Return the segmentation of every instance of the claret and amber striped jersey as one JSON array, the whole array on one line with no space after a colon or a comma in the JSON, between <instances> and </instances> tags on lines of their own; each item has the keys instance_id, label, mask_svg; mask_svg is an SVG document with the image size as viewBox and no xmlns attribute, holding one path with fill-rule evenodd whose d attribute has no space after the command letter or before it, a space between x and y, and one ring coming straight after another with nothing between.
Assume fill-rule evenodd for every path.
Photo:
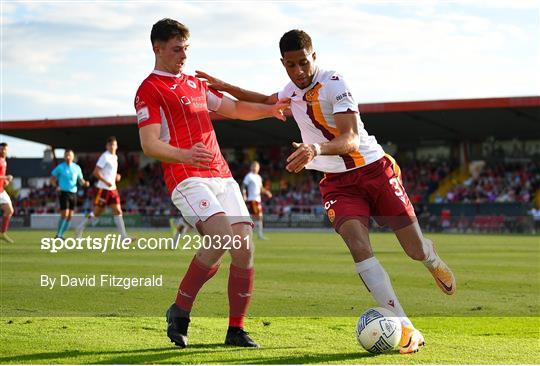
<instances>
[{"instance_id":1,"label":"claret and amber striped jersey","mask_svg":"<svg viewBox=\"0 0 540 366\"><path fill-rule=\"evenodd\" d=\"M336 72L318 69L310 86L304 89L299 89L293 82L289 82L282 91L278 92L278 98L290 98L292 113L301 133L303 142L308 144L315 143L321 144L336 138L340 133L336 126L334 119L334 114L348 112L358 112L358 106L342 76ZM358 130L360 139L358 149L350 154L340 155L321 155L314 158L310 163L306 165L306 169L312 169L330 173L339 173L367 165L383 157L385 153L374 137L368 134L359 117Z\"/></svg>"}]
</instances>

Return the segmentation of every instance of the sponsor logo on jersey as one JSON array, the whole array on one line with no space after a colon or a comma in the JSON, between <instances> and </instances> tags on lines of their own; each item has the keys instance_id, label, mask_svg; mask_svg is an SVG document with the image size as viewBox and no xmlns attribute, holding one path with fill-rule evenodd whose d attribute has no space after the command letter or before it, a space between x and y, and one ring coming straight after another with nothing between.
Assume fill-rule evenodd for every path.
<instances>
[{"instance_id":1,"label":"sponsor logo on jersey","mask_svg":"<svg viewBox=\"0 0 540 366\"><path fill-rule=\"evenodd\" d=\"M345 98L350 97L352 98L352 94L348 91L344 92L336 96L336 101L339 101Z\"/></svg>"},{"instance_id":2,"label":"sponsor logo on jersey","mask_svg":"<svg viewBox=\"0 0 540 366\"><path fill-rule=\"evenodd\" d=\"M171 89L169 90L175 90L177 86L177 84L175 84L169 88Z\"/></svg>"},{"instance_id":3,"label":"sponsor logo on jersey","mask_svg":"<svg viewBox=\"0 0 540 366\"><path fill-rule=\"evenodd\" d=\"M186 96L181 96L180 101L183 105L187 105L191 104L191 103L190 99Z\"/></svg>"},{"instance_id":4,"label":"sponsor logo on jersey","mask_svg":"<svg viewBox=\"0 0 540 366\"><path fill-rule=\"evenodd\" d=\"M136 96L135 103L135 109L138 110L145 106L146 104L144 100L141 100L139 96Z\"/></svg>"},{"instance_id":5,"label":"sponsor logo on jersey","mask_svg":"<svg viewBox=\"0 0 540 366\"><path fill-rule=\"evenodd\" d=\"M331 206L337 202L337 200L332 200L325 202L324 206L325 210L328 210Z\"/></svg>"},{"instance_id":6,"label":"sponsor logo on jersey","mask_svg":"<svg viewBox=\"0 0 540 366\"><path fill-rule=\"evenodd\" d=\"M144 107L137 110L137 119L138 123L141 123L149 119L149 112L148 107Z\"/></svg>"},{"instance_id":7,"label":"sponsor logo on jersey","mask_svg":"<svg viewBox=\"0 0 540 366\"><path fill-rule=\"evenodd\" d=\"M206 96L192 96L191 99L191 101L193 105L193 107L202 109L206 109Z\"/></svg>"}]
</instances>

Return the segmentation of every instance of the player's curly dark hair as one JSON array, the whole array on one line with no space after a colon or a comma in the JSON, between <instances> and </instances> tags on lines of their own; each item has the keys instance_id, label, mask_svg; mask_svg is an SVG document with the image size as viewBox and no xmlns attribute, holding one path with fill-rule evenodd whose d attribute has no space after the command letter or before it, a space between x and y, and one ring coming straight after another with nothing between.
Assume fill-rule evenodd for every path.
<instances>
[{"instance_id":1,"label":"player's curly dark hair","mask_svg":"<svg viewBox=\"0 0 540 366\"><path fill-rule=\"evenodd\" d=\"M287 32L282 36L279 42L280 51L282 56L288 51L295 51L303 49L311 53L313 49L311 37L305 32L301 30L295 29Z\"/></svg>"},{"instance_id":2,"label":"player's curly dark hair","mask_svg":"<svg viewBox=\"0 0 540 366\"><path fill-rule=\"evenodd\" d=\"M175 37L179 37L183 40L187 40L190 35L189 30L186 26L179 22L175 20L168 18L164 18L155 23L152 28L150 37L152 45L157 41L166 42Z\"/></svg>"}]
</instances>

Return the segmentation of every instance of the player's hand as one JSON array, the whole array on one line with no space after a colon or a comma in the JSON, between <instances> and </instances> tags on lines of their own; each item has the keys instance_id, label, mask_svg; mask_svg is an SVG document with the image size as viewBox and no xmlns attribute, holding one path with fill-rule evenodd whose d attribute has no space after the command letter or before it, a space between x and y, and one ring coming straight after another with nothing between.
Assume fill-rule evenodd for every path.
<instances>
[{"instance_id":1,"label":"player's hand","mask_svg":"<svg viewBox=\"0 0 540 366\"><path fill-rule=\"evenodd\" d=\"M103 182L109 187L113 186L113 183L107 181Z\"/></svg>"},{"instance_id":2,"label":"player's hand","mask_svg":"<svg viewBox=\"0 0 540 366\"><path fill-rule=\"evenodd\" d=\"M121 175L120 174L116 174L116 182L119 182L121 179Z\"/></svg>"},{"instance_id":3,"label":"player's hand","mask_svg":"<svg viewBox=\"0 0 540 366\"><path fill-rule=\"evenodd\" d=\"M56 186L55 189L56 192L60 192L60 187L58 186Z\"/></svg>"},{"instance_id":4,"label":"player's hand","mask_svg":"<svg viewBox=\"0 0 540 366\"><path fill-rule=\"evenodd\" d=\"M11 175L6 175L6 179L8 183L12 181L13 180L13 176Z\"/></svg>"},{"instance_id":5,"label":"player's hand","mask_svg":"<svg viewBox=\"0 0 540 366\"><path fill-rule=\"evenodd\" d=\"M297 149L287 158L287 163L286 169L290 172L299 173L305 166L305 165L312 161L315 156L316 152L314 147L310 144L292 142L292 146Z\"/></svg>"},{"instance_id":6,"label":"player's hand","mask_svg":"<svg viewBox=\"0 0 540 366\"><path fill-rule=\"evenodd\" d=\"M287 120L284 114L285 110L289 109L290 107L290 98L285 98L278 100L272 107L272 115L278 119L282 121L283 121Z\"/></svg>"},{"instance_id":7,"label":"player's hand","mask_svg":"<svg viewBox=\"0 0 540 366\"><path fill-rule=\"evenodd\" d=\"M186 154L183 159L183 163L189 164L199 168L208 168L209 164L213 161L214 157L213 153L207 149L205 145L201 142L194 144L190 150L184 150Z\"/></svg>"},{"instance_id":8,"label":"player's hand","mask_svg":"<svg viewBox=\"0 0 540 366\"><path fill-rule=\"evenodd\" d=\"M265 193L265 194L268 199L272 198L273 195L272 195L271 191L267 190Z\"/></svg>"},{"instance_id":9,"label":"player's hand","mask_svg":"<svg viewBox=\"0 0 540 366\"><path fill-rule=\"evenodd\" d=\"M90 182L89 181L85 181L83 184L83 187L89 187L90 186Z\"/></svg>"},{"instance_id":10,"label":"player's hand","mask_svg":"<svg viewBox=\"0 0 540 366\"><path fill-rule=\"evenodd\" d=\"M209 86L219 91L226 91L227 87L229 84L202 71L196 70L194 75L198 78L203 79L207 81Z\"/></svg>"}]
</instances>

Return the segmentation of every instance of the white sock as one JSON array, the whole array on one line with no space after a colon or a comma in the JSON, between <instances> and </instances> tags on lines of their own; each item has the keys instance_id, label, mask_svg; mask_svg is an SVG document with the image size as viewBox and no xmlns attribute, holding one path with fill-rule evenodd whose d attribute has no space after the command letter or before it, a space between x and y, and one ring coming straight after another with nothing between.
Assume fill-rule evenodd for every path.
<instances>
[{"instance_id":1,"label":"white sock","mask_svg":"<svg viewBox=\"0 0 540 366\"><path fill-rule=\"evenodd\" d=\"M356 263L356 270L373 297L379 304L380 306L389 310L396 314L400 319L402 323L412 324L405 313L397 298L388 275L377 259L374 256L363 261Z\"/></svg>"},{"instance_id":2,"label":"white sock","mask_svg":"<svg viewBox=\"0 0 540 366\"><path fill-rule=\"evenodd\" d=\"M93 212L90 212L92 213L86 215L83 219L81 223L79 225L76 230L78 236L82 235L82 233L89 223L91 223L94 218L95 217Z\"/></svg>"},{"instance_id":3,"label":"white sock","mask_svg":"<svg viewBox=\"0 0 540 366\"><path fill-rule=\"evenodd\" d=\"M180 237L182 237L186 234L189 229L189 226L188 225L184 225L181 230L179 234L180 234Z\"/></svg>"},{"instance_id":4,"label":"white sock","mask_svg":"<svg viewBox=\"0 0 540 366\"><path fill-rule=\"evenodd\" d=\"M263 222L262 218L256 221L257 230L257 233L259 238L263 238L264 237L263 232Z\"/></svg>"},{"instance_id":5,"label":"white sock","mask_svg":"<svg viewBox=\"0 0 540 366\"><path fill-rule=\"evenodd\" d=\"M428 268L434 268L438 267L440 263L440 259L438 255L436 253L434 249L432 241L427 239L423 241L423 245L424 253L426 254L426 258L423 262L424 265Z\"/></svg>"},{"instance_id":6,"label":"white sock","mask_svg":"<svg viewBox=\"0 0 540 366\"><path fill-rule=\"evenodd\" d=\"M127 238L128 236L126 232L125 226L122 215L114 215L113 218L116 226L122 238Z\"/></svg>"}]
</instances>

